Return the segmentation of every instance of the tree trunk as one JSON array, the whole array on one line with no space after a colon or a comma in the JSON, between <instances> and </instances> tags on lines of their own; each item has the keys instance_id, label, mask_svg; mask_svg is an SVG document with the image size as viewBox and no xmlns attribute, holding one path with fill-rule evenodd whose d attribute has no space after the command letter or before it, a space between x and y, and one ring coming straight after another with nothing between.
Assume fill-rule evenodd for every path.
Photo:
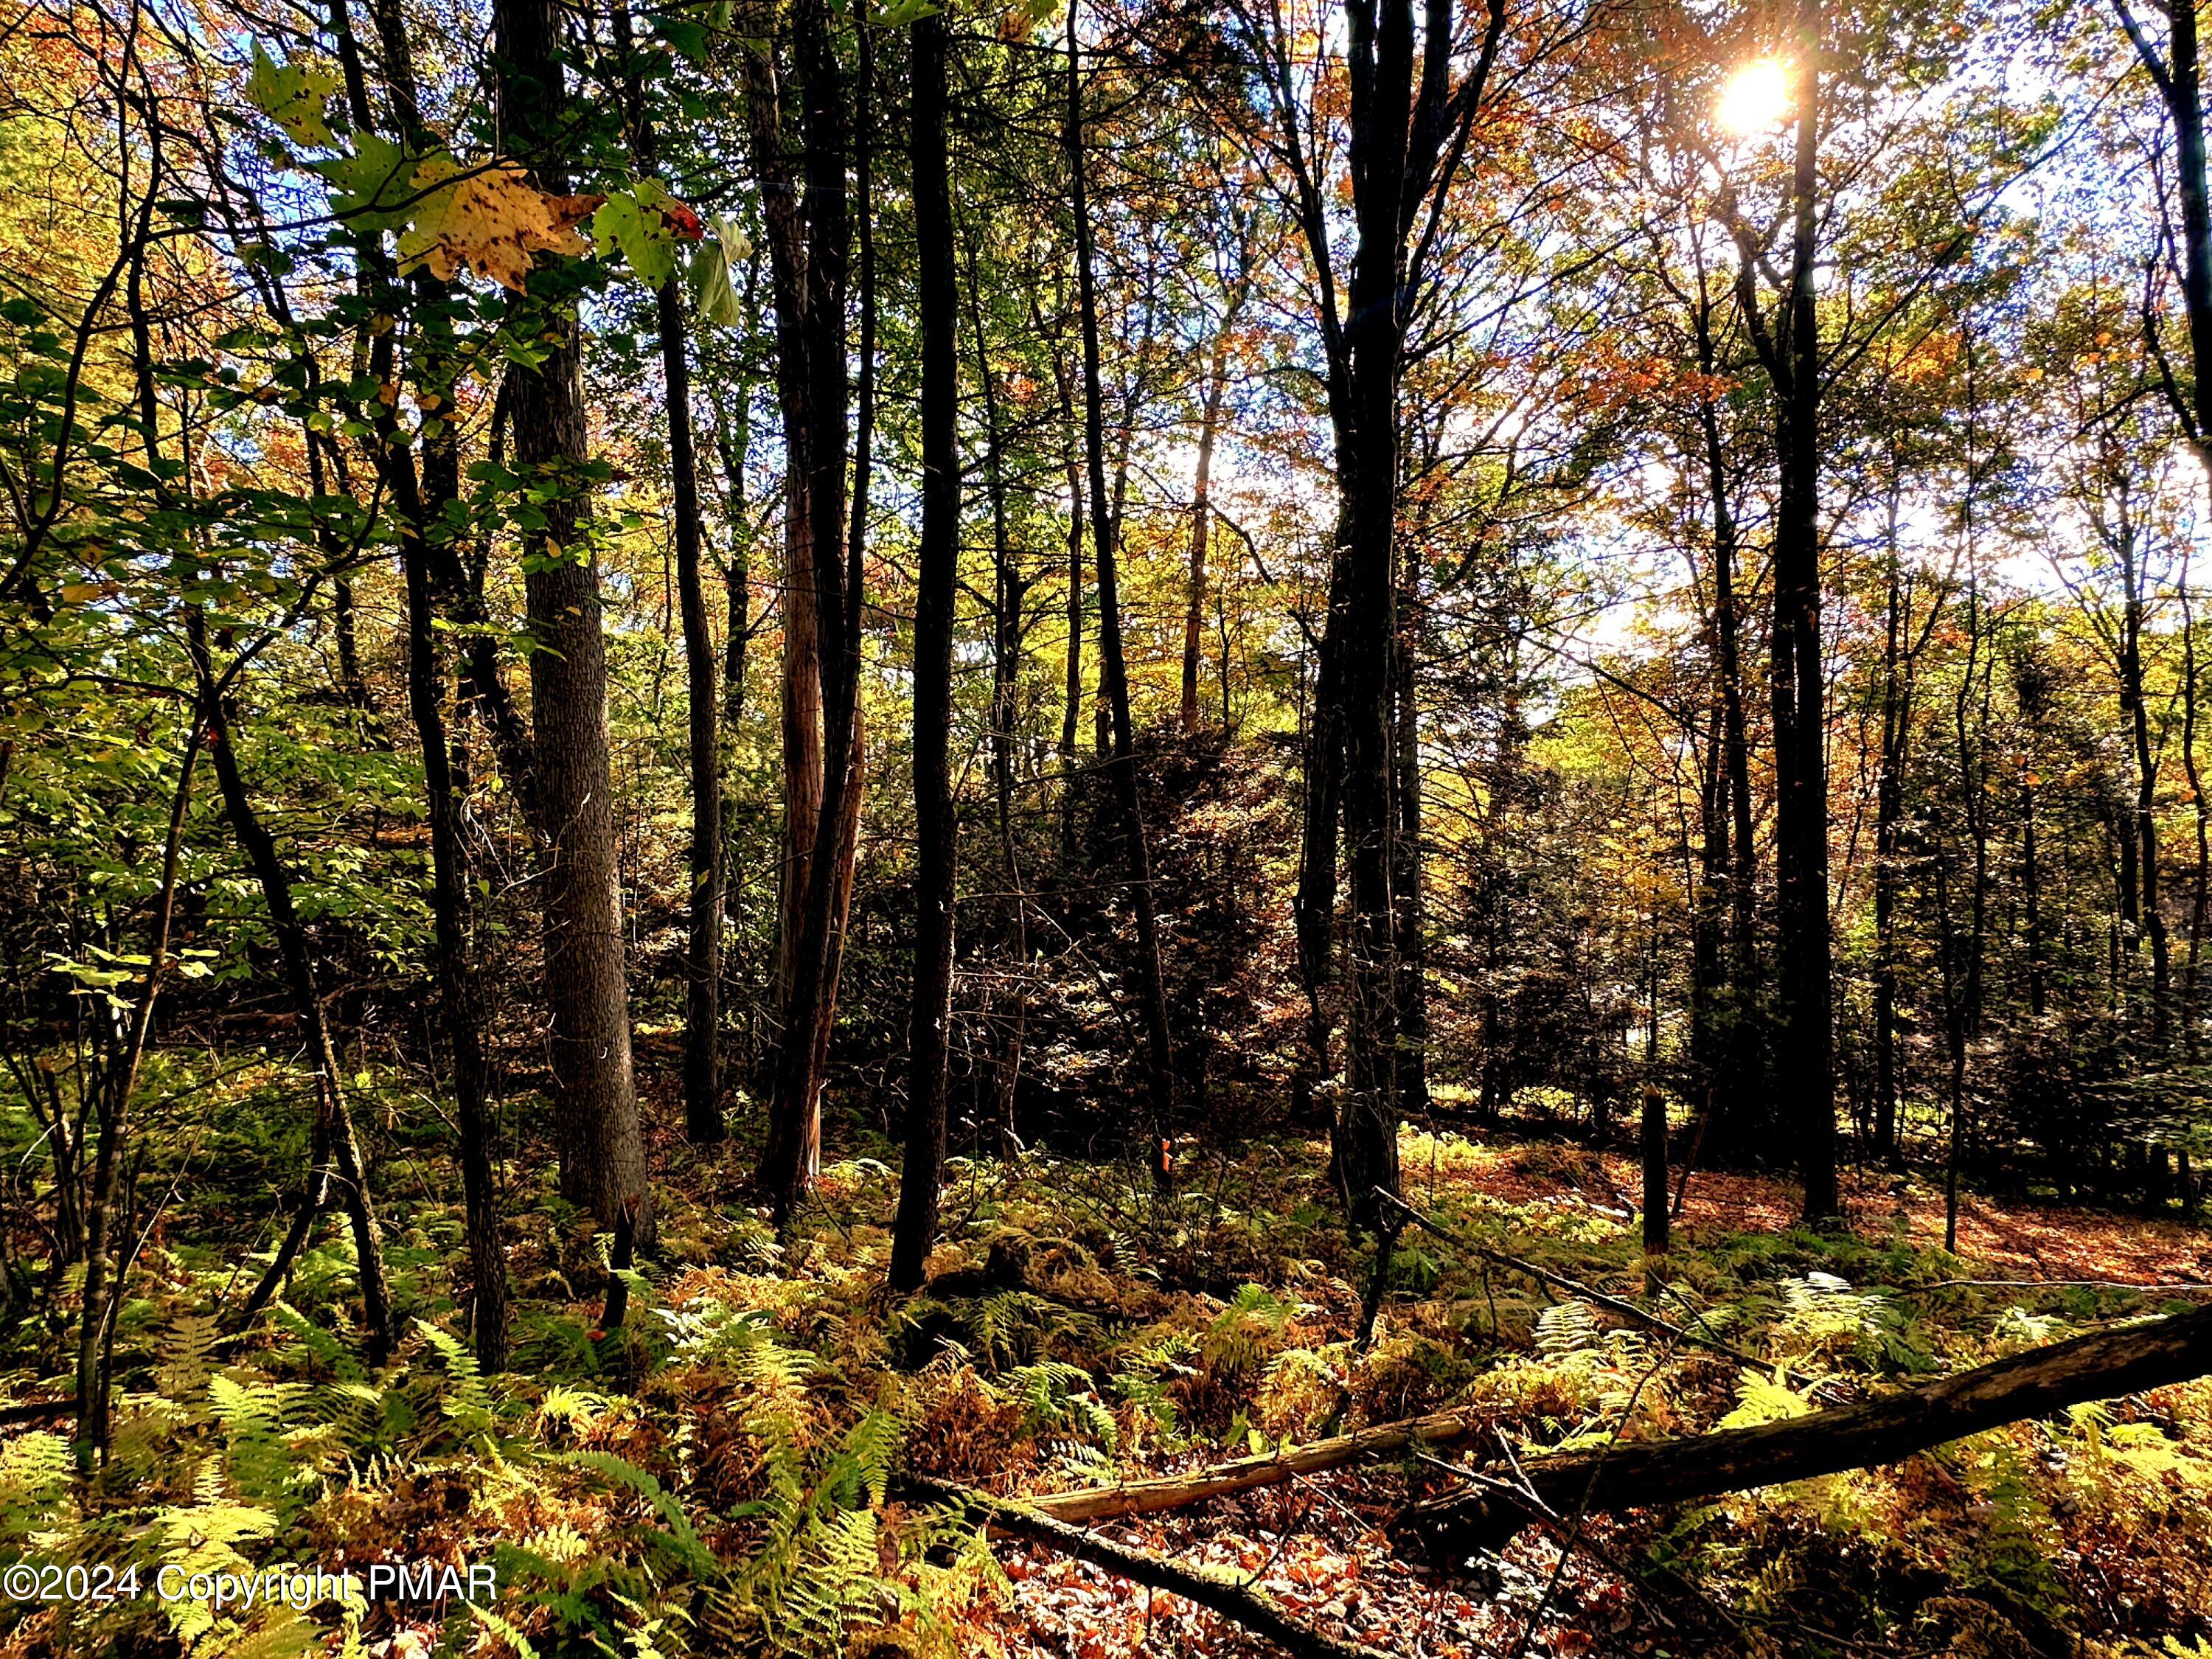
<instances>
[{"instance_id":1,"label":"tree trunk","mask_svg":"<svg viewBox=\"0 0 2212 1659\"><path fill-rule=\"evenodd\" d=\"M723 893L720 698L717 663L703 585L703 526L699 497L684 304L678 277L672 273L655 290L655 313L668 427L672 504L679 611L685 651L692 829L688 852L690 921L684 958L685 1020L684 1078L686 1134L695 1145L711 1145L726 1138L720 1087L720 997ZM641 62L632 54L630 15L627 4L617 4L612 15L617 46L623 57L629 141L635 167L642 176L656 177L660 167L657 135L647 107Z\"/></svg>"},{"instance_id":2,"label":"tree trunk","mask_svg":"<svg viewBox=\"0 0 2212 1659\"><path fill-rule=\"evenodd\" d=\"M784 441L784 554L781 603L782 641L780 675L781 747L784 782L775 978L779 1018L788 1035L805 903L810 880L823 794L822 699L809 470L805 454L811 428L811 376L808 368L808 262L803 219L783 134L782 97L773 58L765 46L747 44L742 50L751 161L760 182L776 316L777 387Z\"/></svg>"},{"instance_id":3,"label":"tree trunk","mask_svg":"<svg viewBox=\"0 0 2212 1659\"><path fill-rule=\"evenodd\" d=\"M1890 501L1885 631L1873 896L1875 957L1873 1004L1875 1055L1874 1152L1894 1168L1901 1158L1896 1006L1898 982L1895 908L1902 871L1903 773L1911 717L1911 684L1901 660L1900 641L1906 629L1897 553L1897 498L1893 487Z\"/></svg>"},{"instance_id":4,"label":"tree trunk","mask_svg":"<svg viewBox=\"0 0 2212 1659\"><path fill-rule=\"evenodd\" d=\"M1137 926L1137 980L1146 1042L1148 1077L1147 1158L1157 1181L1164 1183L1172 1177L1169 1139L1175 1130L1175 1073L1148 848L1139 791L1119 604L1115 538L1117 526L1097 506L1107 497L1098 321L1084 144L1079 52L1073 7L1070 9L1065 141L1069 157L1082 342L1085 449L1100 593L1101 677L1112 724L1112 769Z\"/></svg>"},{"instance_id":5,"label":"tree trunk","mask_svg":"<svg viewBox=\"0 0 2212 1659\"><path fill-rule=\"evenodd\" d=\"M453 1065L471 1279L471 1323L477 1359L486 1372L503 1370L507 1361L508 1291L493 1167L486 1064L471 941L471 890L443 709L444 681L436 641L437 621L427 556L416 534L403 532L403 556L408 604L410 702L422 755L432 843L433 952L443 1027Z\"/></svg>"},{"instance_id":6,"label":"tree trunk","mask_svg":"<svg viewBox=\"0 0 2212 1659\"><path fill-rule=\"evenodd\" d=\"M1358 242L1352 272L1346 329L1352 434L1340 527L1346 573L1339 684L1343 757L1340 807L1349 882L1346 1085L1337 1097L1332 1146L1336 1175L1357 1225L1371 1223L1374 1188L1396 1194L1401 1021L1399 929L1395 891L1399 836L1397 724L1394 714L1398 623L1395 525L1400 453L1396 403L1403 346L1407 149L1413 110L1413 24L1410 3L1389 0L1374 11L1352 10L1350 53L1353 64L1350 158Z\"/></svg>"},{"instance_id":7,"label":"tree trunk","mask_svg":"<svg viewBox=\"0 0 2212 1659\"><path fill-rule=\"evenodd\" d=\"M1796 1124L1805 1218L1818 1223L1840 1213L1834 1113L1825 731L1825 664L1821 643L1819 491L1821 355L1814 283L1818 227L1820 0L1799 0L1796 142L1792 191L1795 232L1785 313L1785 374L1781 382L1776 435L1782 474L1775 528L1773 677L1777 785L1778 908L1781 936L1780 988L1784 1030L1778 1057L1778 1091Z\"/></svg>"},{"instance_id":8,"label":"tree trunk","mask_svg":"<svg viewBox=\"0 0 2212 1659\"><path fill-rule=\"evenodd\" d=\"M1490 1482L1474 1492L1418 1504L1408 1517L1421 1534L1456 1558L1502 1541L1527 1521L1533 1503L1560 1513L1612 1512L1632 1507L1687 1501L1893 1462L1965 1437L2093 1401L2105 1400L2187 1381L2212 1370L2212 1307L2139 1326L2092 1333L1875 1400L1755 1426L1674 1440L1615 1443L1602 1449L1525 1460L1516 1466L1514 1482Z\"/></svg>"},{"instance_id":9,"label":"tree trunk","mask_svg":"<svg viewBox=\"0 0 2212 1659\"><path fill-rule=\"evenodd\" d=\"M949 766L952 660L961 501L957 432L957 299L946 135L946 21L941 10L921 16L913 25L911 160L918 271L922 483L915 636L913 763L918 846L915 881L916 939L908 1039L909 1116L889 1279L894 1291L920 1289L937 1231L939 1188L945 1146L947 1048L953 951L957 839Z\"/></svg>"},{"instance_id":10,"label":"tree trunk","mask_svg":"<svg viewBox=\"0 0 2212 1659\"><path fill-rule=\"evenodd\" d=\"M848 126L843 74L837 61L826 0L805 0L792 13L805 135L805 197L793 203L770 74L761 54L748 52L757 164L762 167L778 295L780 351L788 475L802 481L804 499L790 502L793 525L804 514L811 588L812 656L819 687L819 779L809 844L796 812L787 812L783 1023L759 1178L781 1226L786 1226L818 1169L821 1091L835 1011L861 801L863 743L858 697L860 658L860 555L864 535L871 378L865 379L849 548L844 496L848 396L845 308L852 218L847 202ZM787 593L787 772L812 771L805 644L792 646L793 613L805 606L796 592ZM872 346L872 297L863 239L863 347ZM863 349L863 377L872 377L872 351ZM787 805L803 806L801 783Z\"/></svg>"},{"instance_id":11,"label":"tree trunk","mask_svg":"<svg viewBox=\"0 0 2212 1659\"><path fill-rule=\"evenodd\" d=\"M1200 645L1212 516L1211 489L1212 460L1226 389L1228 340L1242 297L1240 293L1227 307L1212 354L1203 404L1194 485L1183 635L1180 717L1182 729L1187 734L1196 732L1200 717Z\"/></svg>"},{"instance_id":12,"label":"tree trunk","mask_svg":"<svg viewBox=\"0 0 2212 1659\"><path fill-rule=\"evenodd\" d=\"M336 1051L324 1010L311 946L293 900L291 878L247 791L232 741L231 727L209 654L203 614L195 607L185 613L187 640L210 730L211 756L226 811L264 895L295 1018L299 1021L313 1079L319 1145L329 1148L352 1227L364 1307L363 1328L372 1364L389 1354L394 1334L381 1237L340 1076Z\"/></svg>"},{"instance_id":13,"label":"tree trunk","mask_svg":"<svg viewBox=\"0 0 2212 1659\"><path fill-rule=\"evenodd\" d=\"M985 477L992 518L994 559L993 651L990 736L996 827L1005 890L1007 973L994 1000L994 1045L989 1086L989 1126L999 1157L1012 1158L1020 1147L1014 1110L1026 1033L1029 902L1014 836L1013 803L1016 730L1024 629L1024 604L1030 583L1019 568L1010 532L1005 467L1005 440L980 295L976 252L972 242L968 249L969 302L977 373L985 417Z\"/></svg>"},{"instance_id":14,"label":"tree trunk","mask_svg":"<svg viewBox=\"0 0 2212 1659\"><path fill-rule=\"evenodd\" d=\"M652 1218L635 1092L607 723L606 679L599 574L584 528L588 453L577 322L573 313L544 316L546 353L538 367L510 366L507 386L515 467L532 487L548 490L544 528L525 537L526 612L536 646L530 657L544 876L544 981L550 1032L549 1046L562 1195L610 1227L630 1212L641 1243L652 1237ZM520 151L534 158L539 186L559 194L568 184L560 162L572 110L560 62L562 15L550 0L496 0L494 15L501 122Z\"/></svg>"},{"instance_id":15,"label":"tree trunk","mask_svg":"<svg viewBox=\"0 0 2212 1659\"><path fill-rule=\"evenodd\" d=\"M1720 1047L1725 1073L1711 1092L1708 1134L1730 1161L1747 1161L1766 1136L1765 1091L1759 1085L1762 1054L1756 921L1758 869L1741 644L1741 616L1735 586L1739 548L1717 400L1707 398L1700 402L1699 422L1713 529L1714 641L1721 697L1723 756L1716 766L1725 783L1729 939L1725 1020ZM1701 372L1719 380L1718 353L1712 330L1712 309L1701 267L1693 323Z\"/></svg>"}]
</instances>

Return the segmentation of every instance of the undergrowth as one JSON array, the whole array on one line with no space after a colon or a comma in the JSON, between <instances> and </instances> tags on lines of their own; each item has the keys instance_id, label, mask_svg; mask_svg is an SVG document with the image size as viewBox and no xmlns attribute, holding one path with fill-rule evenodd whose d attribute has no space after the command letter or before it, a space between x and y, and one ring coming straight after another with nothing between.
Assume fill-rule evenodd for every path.
<instances>
[{"instance_id":1,"label":"undergrowth","mask_svg":"<svg viewBox=\"0 0 2212 1659\"><path fill-rule=\"evenodd\" d=\"M119 1336L116 1438L97 1474L81 1481L64 1434L33 1428L0 1440L0 1563L240 1575L403 1560L495 1566L496 1594L404 1605L358 1599L222 1607L147 1595L84 1607L16 1601L0 1609L0 1656L382 1654L946 1656L1033 1650L1002 1557L974 1523L917 1497L913 1476L1018 1494L1100 1483L1270 1449L1455 1403L1478 1409L1493 1458L1775 1420L2156 1309L2130 1296L1976 1289L1959 1261L1896 1237L1710 1235L1690 1240L1650 1285L1629 1219L1598 1194L1520 1195L1504 1149L1408 1134L1408 1189L1452 1228L1647 1304L1753 1355L1750 1367L1671 1342L1428 1238L1407 1236L1372 1344L1352 1341L1370 1261L1332 1219L1317 1147L1293 1146L1214 1188L1164 1201L1115 1170L1029 1155L1012 1167L963 1164L928 1294L896 1305L881 1291L895 1186L878 1161L834 1165L794 1239L781 1245L705 1164L669 1188L659 1255L641 1267L626 1329L597 1330L597 1243L549 1194L528 1194L514 1369L488 1377L475 1366L447 1278L455 1218L394 1200L391 1231L406 1335L388 1365L365 1368L349 1316L352 1265L342 1230L330 1230L253 1329L233 1333L216 1317L240 1264L152 1240ZM2201 1654L2212 1634L2212 1386L2197 1384L1996 1431L1902 1463L1605 1525L1614 1561L1705 1609L1717 1651L1817 1651L1824 1640L1929 1653ZM28 1319L9 1337L16 1389L64 1386L56 1330ZM1378 1517L1433 1469L1360 1474L1337 1503Z\"/></svg>"}]
</instances>

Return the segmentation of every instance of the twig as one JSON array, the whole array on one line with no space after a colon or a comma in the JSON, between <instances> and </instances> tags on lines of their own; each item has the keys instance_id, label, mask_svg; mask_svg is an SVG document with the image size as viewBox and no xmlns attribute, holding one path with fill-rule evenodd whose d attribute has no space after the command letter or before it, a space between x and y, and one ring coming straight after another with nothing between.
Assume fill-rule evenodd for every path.
<instances>
[{"instance_id":1,"label":"twig","mask_svg":"<svg viewBox=\"0 0 2212 1659\"><path fill-rule=\"evenodd\" d=\"M1146 1586L1179 1595L1269 1640L1299 1659L1388 1659L1378 1649L1336 1638L1293 1620L1267 1599L1237 1585L1201 1575L1170 1559L1054 1519L1026 1505L954 1484L917 1479L906 1483L916 1492L939 1502L956 1505L983 1518L996 1530L1035 1540Z\"/></svg>"},{"instance_id":2,"label":"twig","mask_svg":"<svg viewBox=\"0 0 2212 1659\"><path fill-rule=\"evenodd\" d=\"M1601 1291L1587 1284L1478 1242L1424 1215L1378 1186L1375 1195L1395 1207L1420 1229L1495 1264L1508 1267L1542 1284L1592 1303L1626 1319L1688 1346L1698 1347L1764 1372L1772 1370L1774 1362L1758 1358L1713 1336L1679 1326L1628 1301ZM1798 1387L1809 1389L1822 1386L1831 1379L1821 1379L1784 1367L1784 1374Z\"/></svg>"}]
</instances>

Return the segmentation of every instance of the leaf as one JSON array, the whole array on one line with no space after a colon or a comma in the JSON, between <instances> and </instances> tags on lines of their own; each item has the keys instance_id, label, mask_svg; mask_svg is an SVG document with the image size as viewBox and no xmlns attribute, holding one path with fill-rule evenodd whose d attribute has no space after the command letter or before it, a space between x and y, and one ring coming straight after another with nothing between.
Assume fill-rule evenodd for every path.
<instances>
[{"instance_id":1,"label":"leaf","mask_svg":"<svg viewBox=\"0 0 2212 1659\"><path fill-rule=\"evenodd\" d=\"M619 252L642 283L655 289L672 274L676 264L673 243L661 228L661 215L656 205L640 199L647 193L642 185L635 191L611 195L592 216L592 235L603 257Z\"/></svg>"},{"instance_id":2,"label":"leaf","mask_svg":"<svg viewBox=\"0 0 2212 1659\"><path fill-rule=\"evenodd\" d=\"M303 63L276 64L257 40L246 90L248 100L300 143L313 148L331 148L336 138L325 118L324 104L340 89L340 79L335 70Z\"/></svg>"},{"instance_id":3,"label":"leaf","mask_svg":"<svg viewBox=\"0 0 2212 1659\"><path fill-rule=\"evenodd\" d=\"M730 279L730 263L732 257L743 258L748 247L741 231L732 221L719 216L713 221L714 236L702 242L689 264L696 313L702 322L732 326L744 321L743 311Z\"/></svg>"},{"instance_id":4,"label":"leaf","mask_svg":"<svg viewBox=\"0 0 2212 1659\"><path fill-rule=\"evenodd\" d=\"M414 174L414 188L428 192L413 213L411 227L399 237L398 248L404 267L425 267L441 281L452 281L464 265L514 291L523 292L538 253L582 257L592 250L575 228L606 199L599 196L554 197L532 185L520 164L501 161L471 171L447 155L423 161Z\"/></svg>"},{"instance_id":5,"label":"leaf","mask_svg":"<svg viewBox=\"0 0 2212 1659\"><path fill-rule=\"evenodd\" d=\"M370 132L356 134L354 151L312 164L313 170L332 184L337 192L332 203L333 211L349 228L366 234L404 226L414 210L416 165L399 145Z\"/></svg>"}]
</instances>

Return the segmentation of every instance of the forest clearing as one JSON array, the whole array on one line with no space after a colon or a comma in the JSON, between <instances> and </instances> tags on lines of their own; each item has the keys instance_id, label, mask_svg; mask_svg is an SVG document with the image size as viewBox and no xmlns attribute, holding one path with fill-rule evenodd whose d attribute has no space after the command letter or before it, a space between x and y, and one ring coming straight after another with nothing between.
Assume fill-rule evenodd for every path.
<instances>
[{"instance_id":1,"label":"forest clearing","mask_svg":"<svg viewBox=\"0 0 2212 1659\"><path fill-rule=\"evenodd\" d=\"M2212 1659L2212 854L2199 532L2212 502L2212 173L2195 0L7 0L0 7L0 1659L894 1659L894 1656Z\"/></svg>"}]
</instances>

